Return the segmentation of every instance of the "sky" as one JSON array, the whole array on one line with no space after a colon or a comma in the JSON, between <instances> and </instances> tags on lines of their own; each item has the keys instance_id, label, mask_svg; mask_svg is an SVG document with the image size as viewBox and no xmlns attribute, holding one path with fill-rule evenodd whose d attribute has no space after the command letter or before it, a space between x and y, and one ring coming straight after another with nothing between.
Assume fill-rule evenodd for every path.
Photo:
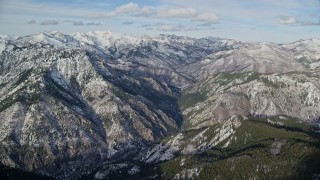
<instances>
[{"instance_id":1,"label":"sky","mask_svg":"<svg viewBox=\"0 0 320 180\"><path fill-rule=\"evenodd\" d=\"M117 32L136 36L145 35L172 34L199 38L208 36L235 39L240 41L249 42L265 41L282 43L283 42L292 42L301 39L320 38L320 0L139 0L135 1L121 0L0 0L0 34L21 36L46 31L58 31L68 34L76 32L85 32L99 30Z\"/></svg>"}]
</instances>

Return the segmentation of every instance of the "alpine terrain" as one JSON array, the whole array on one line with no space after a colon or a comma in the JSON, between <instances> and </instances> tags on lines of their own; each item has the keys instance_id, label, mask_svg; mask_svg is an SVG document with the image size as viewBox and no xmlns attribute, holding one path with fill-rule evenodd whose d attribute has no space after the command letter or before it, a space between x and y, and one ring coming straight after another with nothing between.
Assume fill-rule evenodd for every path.
<instances>
[{"instance_id":1,"label":"alpine terrain","mask_svg":"<svg viewBox=\"0 0 320 180\"><path fill-rule=\"evenodd\" d=\"M143 36L138 37L110 32L98 31L84 33L64 34L54 31L20 37L0 36L0 179L17 179L29 177L35 179L214 179L320 179L320 39L310 39L284 44L264 42L254 43L246 43L233 40L210 37L200 39L171 35Z\"/></svg>"}]
</instances>

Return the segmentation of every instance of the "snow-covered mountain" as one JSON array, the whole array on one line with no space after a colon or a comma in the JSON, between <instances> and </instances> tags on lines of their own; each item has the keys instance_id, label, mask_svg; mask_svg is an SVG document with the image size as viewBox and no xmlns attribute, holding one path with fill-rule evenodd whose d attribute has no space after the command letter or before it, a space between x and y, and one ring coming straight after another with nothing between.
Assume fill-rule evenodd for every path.
<instances>
[{"instance_id":1,"label":"snow-covered mountain","mask_svg":"<svg viewBox=\"0 0 320 180\"><path fill-rule=\"evenodd\" d=\"M317 57L319 40L314 39L287 44L259 43L245 43L232 40L209 37L200 39L171 35L146 36L138 37L110 32L96 31L85 33L63 34L59 32L47 32L21 37L0 36L0 161L2 165L47 175L61 179L70 178L74 179L92 171L97 167L105 166L108 161L124 162L130 160L137 160L135 153L149 148L151 144L162 141L170 135L185 129L196 129L210 127L217 123L226 122L232 117L239 115L244 116L278 116L295 117L302 121L313 122L319 118L319 94L318 73L314 71L315 63L319 63ZM139 162L148 163L159 162L156 156L150 154L146 156L138 155ZM300 57L306 57L310 63L308 67ZM132 172L136 172L139 167L134 166ZM159 160L171 159L164 156Z\"/></svg>"},{"instance_id":2,"label":"snow-covered mountain","mask_svg":"<svg viewBox=\"0 0 320 180\"><path fill-rule=\"evenodd\" d=\"M318 69L320 66L319 62L320 58L320 39L310 39L306 40L301 40L296 42L283 45L282 46L293 53L297 61L298 61L307 67L314 70L314 69Z\"/></svg>"},{"instance_id":3,"label":"snow-covered mountain","mask_svg":"<svg viewBox=\"0 0 320 180\"><path fill-rule=\"evenodd\" d=\"M208 78L186 89L181 97L180 104L181 109L184 116L184 123L187 125L186 128L197 128L206 127L218 123L235 115L248 116L268 117L277 116L284 116L297 118L303 121L317 121L320 116L320 86L318 73L308 73L294 72L278 74L264 74L252 72L246 73L235 73L231 74L225 73L220 73L213 77ZM190 103L190 98L193 101Z\"/></svg>"},{"instance_id":4,"label":"snow-covered mountain","mask_svg":"<svg viewBox=\"0 0 320 180\"><path fill-rule=\"evenodd\" d=\"M193 76L198 79L202 79L220 72L248 72L273 73L281 73L293 71L305 71L305 67L299 62L297 62L295 55L290 51L287 50L276 44L270 43L259 43L245 44L239 43L235 45L230 49L216 52L206 57L199 61L193 63L188 66L184 67L183 71L191 71Z\"/></svg>"}]
</instances>

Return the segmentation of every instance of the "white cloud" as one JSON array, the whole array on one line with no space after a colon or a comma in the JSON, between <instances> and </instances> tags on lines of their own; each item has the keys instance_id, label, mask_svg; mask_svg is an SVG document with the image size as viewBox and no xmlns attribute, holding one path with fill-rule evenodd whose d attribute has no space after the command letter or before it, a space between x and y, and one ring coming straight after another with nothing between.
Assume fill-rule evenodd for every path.
<instances>
[{"instance_id":1,"label":"white cloud","mask_svg":"<svg viewBox=\"0 0 320 180\"><path fill-rule=\"evenodd\" d=\"M247 0L243 1L235 0L223 0L225 1L217 0L160 0L166 4L170 4L176 6L184 6L196 8L200 12L210 12L218 14L222 18L223 16L224 24L230 23L234 23L245 24L249 22L255 23L257 25L274 25L280 21L275 22L275 18L279 17L285 14L296 17L303 17L307 14L314 12L318 14L320 11L320 0L310 0L306 1L296 0Z\"/></svg>"},{"instance_id":2,"label":"white cloud","mask_svg":"<svg viewBox=\"0 0 320 180\"><path fill-rule=\"evenodd\" d=\"M196 28L192 28L181 25L177 25L163 24L158 24L157 29L159 31L169 32L172 31L188 31L199 30Z\"/></svg>"},{"instance_id":3,"label":"white cloud","mask_svg":"<svg viewBox=\"0 0 320 180\"><path fill-rule=\"evenodd\" d=\"M58 21L54 20L47 20L42 22L41 21L40 25L57 25L60 23Z\"/></svg>"},{"instance_id":4,"label":"white cloud","mask_svg":"<svg viewBox=\"0 0 320 180\"><path fill-rule=\"evenodd\" d=\"M297 24L298 22L298 21L295 17L287 16L283 16L281 17L280 18L280 19L279 23L282 24Z\"/></svg>"},{"instance_id":5,"label":"white cloud","mask_svg":"<svg viewBox=\"0 0 320 180\"><path fill-rule=\"evenodd\" d=\"M202 21L214 23L218 23L219 22L219 18L216 14L212 13L202 13L204 14L200 14L196 17L192 19L195 21Z\"/></svg>"},{"instance_id":6,"label":"white cloud","mask_svg":"<svg viewBox=\"0 0 320 180\"><path fill-rule=\"evenodd\" d=\"M108 13L104 15L108 17L112 16L115 16L123 14L136 12L139 11L140 8L139 7L137 4L130 2L132 3L130 3L123 5L122 5L118 7L113 11L112 11Z\"/></svg>"},{"instance_id":7,"label":"white cloud","mask_svg":"<svg viewBox=\"0 0 320 180\"><path fill-rule=\"evenodd\" d=\"M162 10L157 13L159 17L170 18L191 18L196 17L198 13L196 9L192 8L175 8L173 9Z\"/></svg>"},{"instance_id":8,"label":"white cloud","mask_svg":"<svg viewBox=\"0 0 320 180\"><path fill-rule=\"evenodd\" d=\"M138 10L138 11L134 13L134 16L143 17L151 17L157 14L157 10L153 8L149 7L144 7Z\"/></svg>"},{"instance_id":9,"label":"white cloud","mask_svg":"<svg viewBox=\"0 0 320 180\"><path fill-rule=\"evenodd\" d=\"M118 16L124 14L137 13L135 12L141 11L141 9L137 4L130 2L132 3L130 3L116 7L113 11L106 13L97 12L91 13L86 16L89 18L94 18L109 17Z\"/></svg>"},{"instance_id":10,"label":"white cloud","mask_svg":"<svg viewBox=\"0 0 320 180\"><path fill-rule=\"evenodd\" d=\"M188 18L192 19L197 17L198 13L198 10L194 8L173 8L167 9L155 8L147 6L141 7L134 3L127 3L129 4L122 5L116 8L112 11L107 13L103 13L99 12L89 14L87 17L90 18L111 17L126 14L128 14L137 17L159 18Z\"/></svg>"},{"instance_id":11,"label":"white cloud","mask_svg":"<svg viewBox=\"0 0 320 180\"><path fill-rule=\"evenodd\" d=\"M162 9L158 9L146 6L140 8L137 4L133 3L129 3L118 7L114 10L110 12L106 13L92 13L87 16L90 18L109 17L118 16L124 14L130 14L137 17L150 17L169 18L192 18L196 17L198 13L196 9L192 8L180 8Z\"/></svg>"}]
</instances>

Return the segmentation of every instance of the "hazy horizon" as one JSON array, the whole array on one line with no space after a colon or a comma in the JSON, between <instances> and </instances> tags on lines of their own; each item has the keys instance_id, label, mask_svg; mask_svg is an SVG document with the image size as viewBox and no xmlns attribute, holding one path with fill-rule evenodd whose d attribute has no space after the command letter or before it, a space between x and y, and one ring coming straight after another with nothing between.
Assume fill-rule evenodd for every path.
<instances>
[{"instance_id":1,"label":"hazy horizon","mask_svg":"<svg viewBox=\"0 0 320 180\"><path fill-rule=\"evenodd\" d=\"M207 36L233 39L246 42L253 42L266 41L279 43L296 41L300 39L319 38L320 22L320 0L311 0L307 2L299 0L282 0L278 1L264 0L248 0L244 2L240 2L235 0L227 0L223 1L215 0L200 0L196 2L189 0L162 0L158 1L150 0L129 1L125 0L118 1L84 0L72 0L67 2L60 0L56 1L24 0L15 0L17 1L2 0L0 3L0 34L21 36L33 34L46 31L58 31L67 34L75 32L84 32L100 30L122 33L135 36L146 35L169 34L199 38Z\"/></svg>"}]
</instances>

